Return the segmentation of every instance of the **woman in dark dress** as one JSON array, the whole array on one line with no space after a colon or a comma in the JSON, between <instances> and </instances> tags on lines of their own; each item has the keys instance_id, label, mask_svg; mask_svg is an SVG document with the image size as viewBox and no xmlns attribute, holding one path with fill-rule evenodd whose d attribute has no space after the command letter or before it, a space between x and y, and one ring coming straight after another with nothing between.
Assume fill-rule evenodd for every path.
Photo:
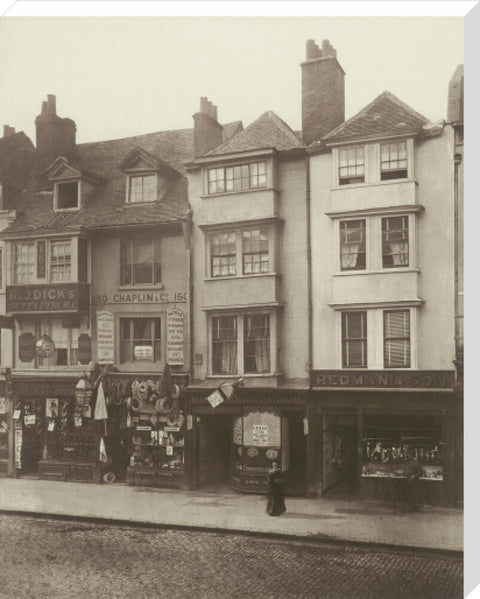
<instances>
[{"instance_id":1,"label":"woman in dark dress","mask_svg":"<svg viewBox=\"0 0 480 599\"><path fill-rule=\"evenodd\" d=\"M284 499L284 481L283 474L277 462L273 462L272 467L268 474L268 494L267 513L271 516L279 516L285 512L286 510Z\"/></svg>"}]
</instances>

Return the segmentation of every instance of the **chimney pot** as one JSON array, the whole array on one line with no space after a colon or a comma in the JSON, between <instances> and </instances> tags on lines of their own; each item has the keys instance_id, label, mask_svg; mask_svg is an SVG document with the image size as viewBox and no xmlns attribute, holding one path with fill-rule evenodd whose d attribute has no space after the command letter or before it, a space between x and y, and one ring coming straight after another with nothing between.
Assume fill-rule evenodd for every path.
<instances>
[{"instance_id":1,"label":"chimney pot","mask_svg":"<svg viewBox=\"0 0 480 599\"><path fill-rule=\"evenodd\" d=\"M306 41L306 60L311 60L319 57L320 55L320 51L318 46L315 42L314 40L310 39Z\"/></svg>"},{"instance_id":2,"label":"chimney pot","mask_svg":"<svg viewBox=\"0 0 480 599\"><path fill-rule=\"evenodd\" d=\"M47 113L47 103L46 101L42 101L42 106L41 113L42 115L46 115Z\"/></svg>"},{"instance_id":3,"label":"chimney pot","mask_svg":"<svg viewBox=\"0 0 480 599\"><path fill-rule=\"evenodd\" d=\"M8 125L4 125L3 133L3 137L7 137L11 136L15 134L15 128Z\"/></svg>"},{"instance_id":4,"label":"chimney pot","mask_svg":"<svg viewBox=\"0 0 480 599\"><path fill-rule=\"evenodd\" d=\"M201 156L205 154L222 143L223 139L223 127L217 122L217 107L206 97L200 97L200 111L193 115L194 121L194 151L195 157Z\"/></svg>"},{"instance_id":5,"label":"chimney pot","mask_svg":"<svg viewBox=\"0 0 480 599\"><path fill-rule=\"evenodd\" d=\"M52 115L56 115L56 96L54 95L49 94L48 96L47 94L47 114Z\"/></svg>"}]
</instances>

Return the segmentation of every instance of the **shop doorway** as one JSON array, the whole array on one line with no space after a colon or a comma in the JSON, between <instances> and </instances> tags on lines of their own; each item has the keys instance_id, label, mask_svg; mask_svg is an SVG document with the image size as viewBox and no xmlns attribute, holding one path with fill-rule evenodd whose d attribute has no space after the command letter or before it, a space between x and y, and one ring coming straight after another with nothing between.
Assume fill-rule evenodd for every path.
<instances>
[{"instance_id":1,"label":"shop doorway","mask_svg":"<svg viewBox=\"0 0 480 599\"><path fill-rule=\"evenodd\" d=\"M31 475L38 475L39 463L43 456L45 448L45 417L41 402L30 400L22 400L16 403L14 414L15 467L18 476Z\"/></svg>"},{"instance_id":2,"label":"shop doorway","mask_svg":"<svg viewBox=\"0 0 480 599\"><path fill-rule=\"evenodd\" d=\"M350 496L358 494L358 462L356 417L352 414L324 414L323 421L323 437L322 484L323 492L331 496Z\"/></svg>"},{"instance_id":3,"label":"shop doorway","mask_svg":"<svg viewBox=\"0 0 480 599\"><path fill-rule=\"evenodd\" d=\"M288 425L288 445L289 465L286 492L291 495L304 495L306 490L306 438L304 432L303 413L292 414L287 417Z\"/></svg>"},{"instance_id":4,"label":"shop doorway","mask_svg":"<svg viewBox=\"0 0 480 599\"><path fill-rule=\"evenodd\" d=\"M228 484L230 471L232 444L232 416L228 415L209 415L207 416L201 416L197 431L197 450L198 462L197 466L198 478L198 486L201 487L213 483Z\"/></svg>"}]
</instances>

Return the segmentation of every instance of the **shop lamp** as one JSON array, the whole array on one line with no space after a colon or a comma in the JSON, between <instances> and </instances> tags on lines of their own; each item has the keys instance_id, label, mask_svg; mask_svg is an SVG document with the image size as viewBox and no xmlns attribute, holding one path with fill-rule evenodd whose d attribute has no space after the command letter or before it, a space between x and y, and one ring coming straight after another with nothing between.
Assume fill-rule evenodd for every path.
<instances>
[{"instance_id":1,"label":"shop lamp","mask_svg":"<svg viewBox=\"0 0 480 599\"><path fill-rule=\"evenodd\" d=\"M76 402L77 406L85 406L89 403L92 393L92 386L85 372L84 372L75 387L75 394Z\"/></svg>"}]
</instances>

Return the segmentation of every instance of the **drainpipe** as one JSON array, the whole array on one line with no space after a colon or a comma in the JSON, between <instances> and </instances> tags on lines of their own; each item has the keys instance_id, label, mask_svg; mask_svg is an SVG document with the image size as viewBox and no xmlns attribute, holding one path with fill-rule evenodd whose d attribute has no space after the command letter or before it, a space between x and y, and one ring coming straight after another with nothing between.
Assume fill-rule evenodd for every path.
<instances>
[{"instance_id":1,"label":"drainpipe","mask_svg":"<svg viewBox=\"0 0 480 599\"><path fill-rule=\"evenodd\" d=\"M455 153L454 158L454 271L454 303L455 325L455 359L457 359L457 355L459 348L460 331L459 328L459 304L458 300L459 282L458 247L458 241L459 237L458 232L459 225L458 204L459 200L458 195L458 174L459 168L462 158L460 154ZM456 131L454 129L454 135L456 135Z\"/></svg>"}]
</instances>

